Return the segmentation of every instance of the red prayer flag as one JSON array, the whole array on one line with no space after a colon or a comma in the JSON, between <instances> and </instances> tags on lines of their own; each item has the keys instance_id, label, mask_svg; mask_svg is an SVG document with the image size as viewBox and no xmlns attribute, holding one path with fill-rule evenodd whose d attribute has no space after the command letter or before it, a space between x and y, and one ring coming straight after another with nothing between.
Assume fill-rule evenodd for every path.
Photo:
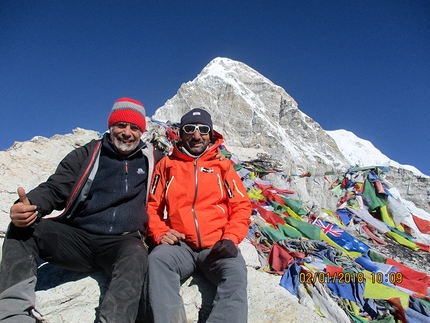
<instances>
[{"instance_id":1,"label":"red prayer flag","mask_svg":"<svg viewBox=\"0 0 430 323\"><path fill-rule=\"evenodd\" d=\"M425 220L418 217L413 214L412 215L413 219L415 223L420 231L421 232L425 234L430 234L430 221Z\"/></svg>"},{"instance_id":2,"label":"red prayer flag","mask_svg":"<svg viewBox=\"0 0 430 323\"><path fill-rule=\"evenodd\" d=\"M430 281L430 277L425 273L414 270L390 258L386 258L386 264L396 266L402 274L402 282L396 285L421 294L426 295L427 290L429 287Z\"/></svg>"},{"instance_id":3,"label":"red prayer flag","mask_svg":"<svg viewBox=\"0 0 430 323\"><path fill-rule=\"evenodd\" d=\"M280 224L285 224L285 222L283 218L272 212L265 209L261 206L254 202L252 202L252 207L256 209L263 219L267 222L275 226L279 223Z\"/></svg>"},{"instance_id":4,"label":"red prayer flag","mask_svg":"<svg viewBox=\"0 0 430 323\"><path fill-rule=\"evenodd\" d=\"M267 258L269 263L273 270L274 270L279 274L284 274L285 269L289 267L294 261L294 258L290 255L288 251L277 243L275 243L272 248Z\"/></svg>"}]
</instances>

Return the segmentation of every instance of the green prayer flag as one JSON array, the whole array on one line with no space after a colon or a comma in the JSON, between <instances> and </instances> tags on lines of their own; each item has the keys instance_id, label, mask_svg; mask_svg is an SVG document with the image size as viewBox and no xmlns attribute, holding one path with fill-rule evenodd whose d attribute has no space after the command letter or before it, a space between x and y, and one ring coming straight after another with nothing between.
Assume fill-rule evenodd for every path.
<instances>
[{"instance_id":1,"label":"green prayer flag","mask_svg":"<svg viewBox=\"0 0 430 323\"><path fill-rule=\"evenodd\" d=\"M368 250L368 255L372 261L385 264L386 262L386 257L378 253L377 253L371 249Z\"/></svg>"},{"instance_id":2,"label":"green prayer flag","mask_svg":"<svg viewBox=\"0 0 430 323\"><path fill-rule=\"evenodd\" d=\"M235 171L239 171L240 169L244 168L244 166L240 164L233 164L233 168Z\"/></svg>"},{"instance_id":3,"label":"green prayer flag","mask_svg":"<svg viewBox=\"0 0 430 323\"><path fill-rule=\"evenodd\" d=\"M281 240L285 240L288 238L282 234L284 233L280 231L269 226L265 226L261 228L267 235L272 242L277 242Z\"/></svg>"},{"instance_id":4,"label":"green prayer flag","mask_svg":"<svg viewBox=\"0 0 430 323\"><path fill-rule=\"evenodd\" d=\"M284 219L286 223L290 225L299 231L306 237L309 239L314 240L320 240L321 234L321 228L317 226L311 224L291 217L285 217Z\"/></svg>"},{"instance_id":5,"label":"green prayer flag","mask_svg":"<svg viewBox=\"0 0 430 323\"><path fill-rule=\"evenodd\" d=\"M286 198L287 197L282 197L282 198L287 206L288 206L297 214L301 216L306 215L307 213L302 207L302 201L294 199Z\"/></svg>"},{"instance_id":6,"label":"green prayer flag","mask_svg":"<svg viewBox=\"0 0 430 323\"><path fill-rule=\"evenodd\" d=\"M283 234L283 235L294 239L303 237L302 236L302 235L299 231L292 227L288 225L284 225L278 224L278 228Z\"/></svg>"},{"instance_id":7,"label":"green prayer flag","mask_svg":"<svg viewBox=\"0 0 430 323\"><path fill-rule=\"evenodd\" d=\"M340 184L336 186L330 190L330 191L334 193L336 197L340 197L342 194L342 189L341 184Z\"/></svg>"},{"instance_id":8,"label":"green prayer flag","mask_svg":"<svg viewBox=\"0 0 430 323\"><path fill-rule=\"evenodd\" d=\"M286 207L280 204L273 200L271 201L270 201L275 212L277 212L282 213L286 211Z\"/></svg>"},{"instance_id":9,"label":"green prayer flag","mask_svg":"<svg viewBox=\"0 0 430 323\"><path fill-rule=\"evenodd\" d=\"M388 202L384 196L376 192L375 188L374 187L368 179L366 178L365 180L364 189L362 194L370 201L370 211L372 211L379 207L385 206L389 203Z\"/></svg>"}]
</instances>

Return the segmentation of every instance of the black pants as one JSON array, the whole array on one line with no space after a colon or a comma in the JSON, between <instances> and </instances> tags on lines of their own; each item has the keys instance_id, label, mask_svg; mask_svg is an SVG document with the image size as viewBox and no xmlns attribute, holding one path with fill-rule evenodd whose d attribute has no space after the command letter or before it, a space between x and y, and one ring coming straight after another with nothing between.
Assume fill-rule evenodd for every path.
<instances>
[{"instance_id":1,"label":"black pants","mask_svg":"<svg viewBox=\"0 0 430 323\"><path fill-rule=\"evenodd\" d=\"M146 276L148 252L138 232L119 236L91 234L87 232L56 221L43 219L27 228L18 228L11 224L6 235L3 246L2 262L0 268L0 322L35 322L28 314L35 302L35 288L37 269L37 259L40 258L60 267L79 272L88 272L96 270L103 270L112 278L100 308L100 322L135 322Z\"/></svg>"}]
</instances>

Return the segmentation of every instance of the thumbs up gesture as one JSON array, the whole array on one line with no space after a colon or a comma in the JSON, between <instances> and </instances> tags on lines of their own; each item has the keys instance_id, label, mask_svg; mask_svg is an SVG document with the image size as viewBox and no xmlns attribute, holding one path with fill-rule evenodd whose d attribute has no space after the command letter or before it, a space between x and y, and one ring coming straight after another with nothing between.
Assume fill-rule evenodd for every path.
<instances>
[{"instance_id":1,"label":"thumbs up gesture","mask_svg":"<svg viewBox=\"0 0 430 323\"><path fill-rule=\"evenodd\" d=\"M26 195L25 190L20 186L17 191L19 196L19 201L11 207L10 212L10 217L13 224L17 227L25 227L29 226L34 223L37 217L37 206L31 205Z\"/></svg>"}]
</instances>

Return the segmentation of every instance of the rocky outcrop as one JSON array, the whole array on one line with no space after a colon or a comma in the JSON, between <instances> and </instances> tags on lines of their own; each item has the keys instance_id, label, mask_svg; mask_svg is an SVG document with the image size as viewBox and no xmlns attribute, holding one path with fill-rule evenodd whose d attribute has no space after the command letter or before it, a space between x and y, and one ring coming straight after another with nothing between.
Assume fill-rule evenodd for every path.
<instances>
[{"instance_id":1,"label":"rocky outcrop","mask_svg":"<svg viewBox=\"0 0 430 323\"><path fill-rule=\"evenodd\" d=\"M386 179L396 187L404 198L414 203L417 207L422 209L429 213L430 213L430 177L426 176L418 175L415 173L405 169L392 167L390 172L386 175Z\"/></svg>"}]
</instances>

